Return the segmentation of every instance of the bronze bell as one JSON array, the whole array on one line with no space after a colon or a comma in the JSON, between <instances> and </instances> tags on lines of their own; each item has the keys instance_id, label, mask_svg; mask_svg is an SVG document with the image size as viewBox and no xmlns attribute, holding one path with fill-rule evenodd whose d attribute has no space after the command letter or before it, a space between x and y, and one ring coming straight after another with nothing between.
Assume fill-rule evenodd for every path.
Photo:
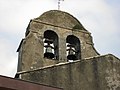
<instances>
[{"instance_id":1,"label":"bronze bell","mask_svg":"<svg viewBox=\"0 0 120 90\"><path fill-rule=\"evenodd\" d=\"M54 42L51 40L47 39L43 42L48 44L44 46L45 48L44 58L45 57L50 59L54 58L54 55L52 51L52 50L55 48L50 45L51 44Z\"/></svg>"},{"instance_id":2,"label":"bronze bell","mask_svg":"<svg viewBox=\"0 0 120 90\"><path fill-rule=\"evenodd\" d=\"M75 45L69 44L66 46L70 48L67 49L68 53L67 59L70 60L76 60L76 55L75 54L76 52L74 46Z\"/></svg>"}]
</instances>

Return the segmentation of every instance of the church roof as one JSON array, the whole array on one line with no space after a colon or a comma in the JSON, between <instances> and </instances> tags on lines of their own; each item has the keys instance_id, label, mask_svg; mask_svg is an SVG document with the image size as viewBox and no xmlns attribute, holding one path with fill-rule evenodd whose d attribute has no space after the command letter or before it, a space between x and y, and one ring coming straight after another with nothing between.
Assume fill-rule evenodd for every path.
<instances>
[{"instance_id":1,"label":"church roof","mask_svg":"<svg viewBox=\"0 0 120 90\"><path fill-rule=\"evenodd\" d=\"M57 26L64 27L72 29L85 30L85 28L83 26L75 17L68 13L63 11L57 10L52 10L48 11L44 13L40 16L39 17L34 19L35 20L36 20L46 23L51 24Z\"/></svg>"}]
</instances>

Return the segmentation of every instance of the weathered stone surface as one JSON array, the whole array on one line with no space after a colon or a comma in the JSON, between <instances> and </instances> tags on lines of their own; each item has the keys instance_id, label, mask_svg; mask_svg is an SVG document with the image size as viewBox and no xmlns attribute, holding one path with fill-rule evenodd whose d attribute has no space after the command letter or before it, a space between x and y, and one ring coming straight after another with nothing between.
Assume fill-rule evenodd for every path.
<instances>
[{"instance_id":1,"label":"weathered stone surface","mask_svg":"<svg viewBox=\"0 0 120 90\"><path fill-rule=\"evenodd\" d=\"M73 16L66 12L61 11L57 10L51 10L49 11L48 11L44 13L39 17L34 19L35 20L50 24L57 26L62 27L73 29L73 28L76 29L78 28L78 30L81 29L81 30L85 30L85 29L81 23Z\"/></svg>"},{"instance_id":2,"label":"weathered stone surface","mask_svg":"<svg viewBox=\"0 0 120 90\"><path fill-rule=\"evenodd\" d=\"M80 41L80 55L81 59L89 57L92 57L98 55L97 51L94 48L91 35L87 30L82 30L84 29L77 26L73 28L78 28L76 29L69 29L72 27L79 24L82 27L83 27L78 20L71 15L65 12L53 10L54 11L49 11L45 13L39 17L33 20L31 20L29 24L26 32L26 36L20 45L18 49L19 55L19 62L18 71L23 71L30 70L48 65L55 64L61 62L67 62L66 51L66 40L67 36L72 35L76 36ZM45 61L44 54L43 55L44 49L44 41L43 43L44 36L44 32L46 31L49 30L53 31L58 35L58 39L59 55L58 60L49 60Z\"/></svg>"},{"instance_id":3,"label":"weathered stone surface","mask_svg":"<svg viewBox=\"0 0 120 90\"><path fill-rule=\"evenodd\" d=\"M55 10L51 10L51 11L46 12L39 17L32 20L30 22L27 28L26 32L25 37L21 42L19 47L17 51L19 52L18 67L18 73L17 73L20 77L21 79L34 82L37 83L44 84L57 87L64 88L64 90L120 90L120 59L119 59L114 56L110 54L102 56L99 56L99 53L95 50L91 35L82 25L76 18L69 14L65 12ZM70 41L75 40L75 41L71 43L77 43L73 45L76 45L75 48L80 48L77 52L81 52L79 54L77 53L78 57L79 60L76 60L72 62L68 62L67 57L67 46L68 36L73 36L78 39L69 38ZM44 43L44 39L49 36L49 39L53 38L55 49L53 50L58 50L56 55L57 57L50 59L44 57L44 49L45 51ZM46 31L50 31L49 33L45 34ZM55 34L50 34L53 32ZM78 41L78 43L75 42Z\"/></svg>"},{"instance_id":4,"label":"weathered stone surface","mask_svg":"<svg viewBox=\"0 0 120 90\"><path fill-rule=\"evenodd\" d=\"M110 54L108 55L100 56L87 59L83 60L79 60L71 63L64 63L56 65L54 65L50 67L43 68L31 71L25 72L24 72L20 74L22 79L25 80L31 81L48 85L60 87L65 89L63 90L119 90L120 88L120 60L114 56Z\"/></svg>"}]
</instances>

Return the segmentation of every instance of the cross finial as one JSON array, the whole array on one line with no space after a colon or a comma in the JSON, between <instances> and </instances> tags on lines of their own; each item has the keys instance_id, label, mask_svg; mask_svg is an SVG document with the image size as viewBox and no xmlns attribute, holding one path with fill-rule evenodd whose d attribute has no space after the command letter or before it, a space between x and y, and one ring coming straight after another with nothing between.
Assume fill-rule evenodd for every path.
<instances>
[{"instance_id":1,"label":"cross finial","mask_svg":"<svg viewBox=\"0 0 120 90\"><path fill-rule=\"evenodd\" d=\"M58 0L58 10L60 10L60 2L65 0Z\"/></svg>"}]
</instances>

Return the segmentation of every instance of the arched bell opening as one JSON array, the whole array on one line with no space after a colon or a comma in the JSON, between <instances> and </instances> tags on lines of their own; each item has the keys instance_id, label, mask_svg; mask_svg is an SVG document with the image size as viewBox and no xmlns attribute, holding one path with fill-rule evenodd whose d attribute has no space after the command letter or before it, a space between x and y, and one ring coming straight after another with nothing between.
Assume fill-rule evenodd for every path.
<instances>
[{"instance_id":1,"label":"arched bell opening","mask_svg":"<svg viewBox=\"0 0 120 90\"><path fill-rule=\"evenodd\" d=\"M72 61L80 59L81 58L80 51L81 51L80 48L80 42L78 37L77 39L77 37L73 35L69 35L68 37L67 35L66 42L66 46L67 58L69 61L74 60Z\"/></svg>"},{"instance_id":2,"label":"arched bell opening","mask_svg":"<svg viewBox=\"0 0 120 90\"><path fill-rule=\"evenodd\" d=\"M54 31L48 30L44 32L44 56L45 58L54 59L58 59L58 54L59 56L58 51L58 36Z\"/></svg>"}]
</instances>

